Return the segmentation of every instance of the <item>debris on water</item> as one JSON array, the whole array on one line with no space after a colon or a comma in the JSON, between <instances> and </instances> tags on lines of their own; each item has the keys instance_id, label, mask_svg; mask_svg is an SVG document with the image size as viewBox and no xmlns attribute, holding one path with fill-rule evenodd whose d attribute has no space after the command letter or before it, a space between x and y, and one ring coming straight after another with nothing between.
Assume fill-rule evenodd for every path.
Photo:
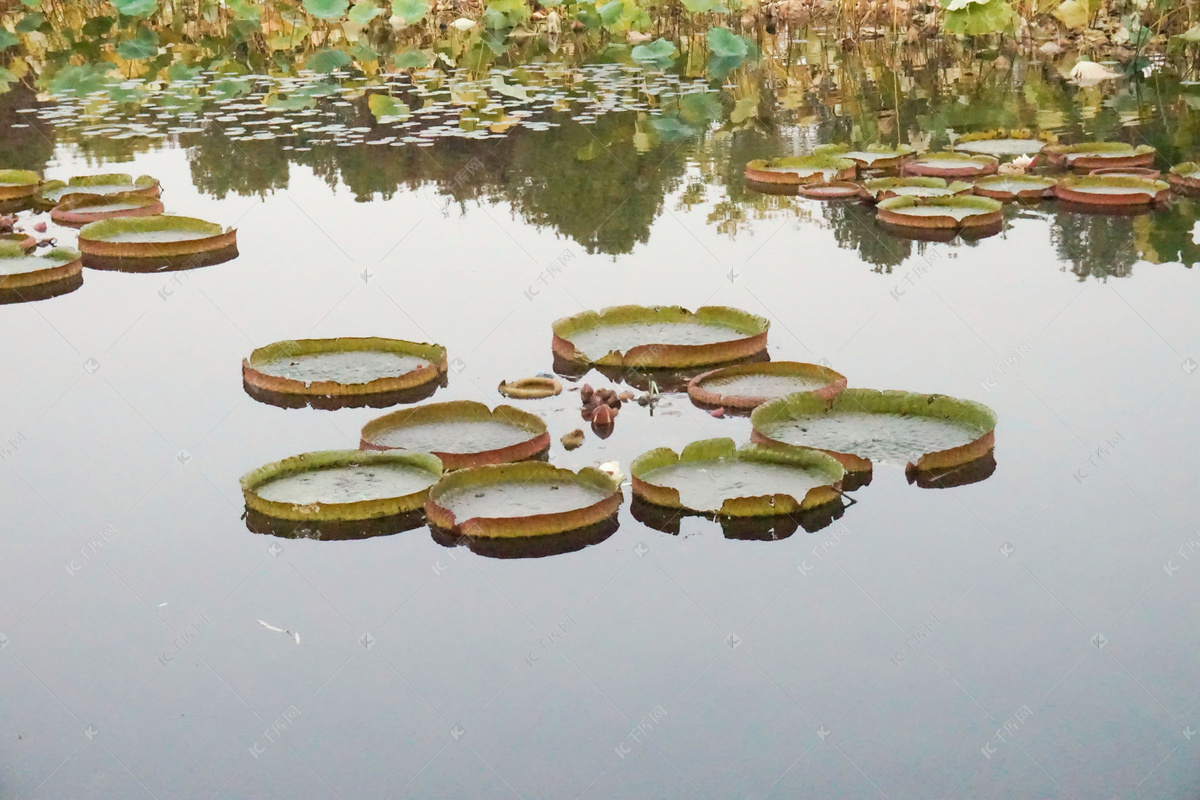
<instances>
[{"instance_id":1,"label":"debris on water","mask_svg":"<svg viewBox=\"0 0 1200 800\"><path fill-rule=\"evenodd\" d=\"M585 435L582 429L576 429L561 437L560 441L565 449L569 451L576 449L584 444Z\"/></svg>"},{"instance_id":2,"label":"debris on water","mask_svg":"<svg viewBox=\"0 0 1200 800\"><path fill-rule=\"evenodd\" d=\"M298 646L300 643L300 635L297 633L274 626L260 619L258 621L260 625L270 630L278 632L283 632L295 641Z\"/></svg>"},{"instance_id":3,"label":"debris on water","mask_svg":"<svg viewBox=\"0 0 1200 800\"><path fill-rule=\"evenodd\" d=\"M47 224L43 221L38 221L33 227L36 232L42 233L47 230Z\"/></svg>"},{"instance_id":4,"label":"debris on water","mask_svg":"<svg viewBox=\"0 0 1200 800\"><path fill-rule=\"evenodd\" d=\"M719 407L709 410L709 415L715 418L723 418L725 415L725 410L723 407Z\"/></svg>"},{"instance_id":5,"label":"debris on water","mask_svg":"<svg viewBox=\"0 0 1200 800\"><path fill-rule=\"evenodd\" d=\"M626 477L620 468L619 462L614 460L601 463L597 466L600 471L610 475L620 482L624 481Z\"/></svg>"}]
</instances>

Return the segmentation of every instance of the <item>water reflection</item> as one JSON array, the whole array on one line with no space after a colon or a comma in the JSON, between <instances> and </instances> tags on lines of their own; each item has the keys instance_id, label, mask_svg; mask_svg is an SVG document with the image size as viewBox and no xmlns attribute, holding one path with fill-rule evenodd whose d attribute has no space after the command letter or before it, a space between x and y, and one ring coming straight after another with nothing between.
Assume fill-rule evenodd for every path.
<instances>
[{"instance_id":1,"label":"water reflection","mask_svg":"<svg viewBox=\"0 0 1200 800\"><path fill-rule=\"evenodd\" d=\"M613 535L619 528L618 515L583 528L556 534L525 537L481 537L459 536L432 525L429 526L433 540L445 548L465 547L476 555L498 559L518 559L541 558L575 552L604 541Z\"/></svg>"},{"instance_id":2,"label":"water reflection","mask_svg":"<svg viewBox=\"0 0 1200 800\"><path fill-rule=\"evenodd\" d=\"M680 535L682 519L690 517L701 518L717 524L727 540L772 541L788 538L801 528L810 533L823 529L842 517L850 504L840 499L805 511L762 517L733 517L656 505L635 496L631 502L630 510L634 519L650 528L672 535Z\"/></svg>"},{"instance_id":3,"label":"water reflection","mask_svg":"<svg viewBox=\"0 0 1200 800\"><path fill-rule=\"evenodd\" d=\"M244 517L247 529L254 533L289 539L307 539L321 541L347 541L394 535L416 529L424 525L426 520L422 509L377 519L348 521L300 521L275 518L247 508Z\"/></svg>"}]
</instances>

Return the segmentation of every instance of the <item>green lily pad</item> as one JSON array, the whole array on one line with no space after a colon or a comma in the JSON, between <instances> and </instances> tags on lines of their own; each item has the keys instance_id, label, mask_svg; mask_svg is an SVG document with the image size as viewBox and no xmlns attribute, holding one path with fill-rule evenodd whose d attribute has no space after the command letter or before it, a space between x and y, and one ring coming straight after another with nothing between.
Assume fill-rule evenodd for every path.
<instances>
[{"instance_id":1,"label":"green lily pad","mask_svg":"<svg viewBox=\"0 0 1200 800\"><path fill-rule=\"evenodd\" d=\"M719 368L697 376L688 383L688 393L693 402L701 405L737 409L751 409L771 400L800 392L814 392L831 399L846 387L846 378L830 368L821 365L786 361L773 361L754 364L743 364Z\"/></svg>"},{"instance_id":2,"label":"green lily pad","mask_svg":"<svg viewBox=\"0 0 1200 800\"><path fill-rule=\"evenodd\" d=\"M958 178L977 177L995 173L998 168L998 158L986 155L975 155L953 152L926 153L905 163L904 169L905 175L912 175L929 177Z\"/></svg>"},{"instance_id":3,"label":"green lily pad","mask_svg":"<svg viewBox=\"0 0 1200 800\"><path fill-rule=\"evenodd\" d=\"M1056 141L1052 134L1036 134L1029 130L1015 129L1011 130L997 129L990 131L976 132L965 134L955 142L954 147L956 151L1000 157L1005 156L1037 155L1048 145Z\"/></svg>"},{"instance_id":4,"label":"green lily pad","mask_svg":"<svg viewBox=\"0 0 1200 800\"><path fill-rule=\"evenodd\" d=\"M54 180L44 182L34 196L34 201L39 207L50 208L69 194L87 194L98 195L128 193L157 197L160 189L157 179L144 175L135 179L131 175L119 173L72 177L68 181Z\"/></svg>"},{"instance_id":5,"label":"green lily pad","mask_svg":"<svg viewBox=\"0 0 1200 800\"><path fill-rule=\"evenodd\" d=\"M1019 174L999 174L978 179L975 183L973 191L978 195L1002 201L1031 200L1053 196L1053 187L1058 183L1057 179L1043 176Z\"/></svg>"},{"instance_id":6,"label":"green lily pad","mask_svg":"<svg viewBox=\"0 0 1200 800\"><path fill-rule=\"evenodd\" d=\"M1086 142L1070 145L1051 145L1046 147L1045 151L1052 163L1080 170L1088 170L1111 167L1143 167L1152 165L1156 154L1156 149L1148 145L1135 146L1122 142Z\"/></svg>"},{"instance_id":7,"label":"green lily pad","mask_svg":"<svg viewBox=\"0 0 1200 800\"><path fill-rule=\"evenodd\" d=\"M856 174L856 165L854 161L835 153L814 154L810 155L787 157L770 160L753 160L748 163L745 170L745 178L753 183L770 184L797 184L852 180Z\"/></svg>"},{"instance_id":8,"label":"green lily pad","mask_svg":"<svg viewBox=\"0 0 1200 800\"><path fill-rule=\"evenodd\" d=\"M439 345L373 337L359 338L344 337L335 339L284 340L256 349L243 362L243 379L246 384L268 392L285 394L333 396L346 395L365 395L403 391L439 381L444 374L447 366L445 349Z\"/></svg>"},{"instance_id":9,"label":"green lily pad","mask_svg":"<svg viewBox=\"0 0 1200 800\"><path fill-rule=\"evenodd\" d=\"M945 178L912 176L914 177L892 177L868 180L863 183L863 188L878 201L892 196L937 197L958 195L971 192L972 185L961 181L947 182Z\"/></svg>"},{"instance_id":10,"label":"green lily pad","mask_svg":"<svg viewBox=\"0 0 1200 800\"><path fill-rule=\"evenodd\" d=\"M1002 218L1002 203L997 200L981 196L962 195L958 196L921 198L908 196L897 196L880 201L877 205L877 215L880 221L890 224L916 228L953 229L998 225Z\"/></svg>"}]
</instances>

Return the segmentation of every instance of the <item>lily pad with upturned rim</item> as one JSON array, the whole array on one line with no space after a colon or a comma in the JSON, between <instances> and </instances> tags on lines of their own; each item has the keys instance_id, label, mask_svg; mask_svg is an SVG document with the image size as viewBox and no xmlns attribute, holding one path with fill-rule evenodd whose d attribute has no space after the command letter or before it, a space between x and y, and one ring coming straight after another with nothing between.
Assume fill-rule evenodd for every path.
<instances>
[{"instance_id":1,"label":"lily pad with upturned rim","mask_svg":"<svg viewBox=\"0 0 1200 800\"><path fill-rule=\"evenodd\" d=\"M955 152L939 152L925 154L905 162L903 169L905 176L939 177L948 179L955 178L973 178L993 174L997 171L999 162L997 158L985 155L972 155Z\"/></svg>"},{"instance_id":2,"label":"lily pad with upturned rim","mask_svg":"<svg viewBox=\"0 0 1200 800\"><path fill-rule=\"evenodd\" d=\"M79 193L65 195L59 203L51 209L50 214L52 221L65 226L80 227L89 223L111 218L151 216L162 215L164 210L162 202L156 197L134 193L94 194Z\"/></svg>"},{"instance_id":3,"label":"lily pad with upturned rim","mask_svg":"<svg viewBox=\"0 0 1200 800\"><path fill-rule=\"evenodd\" d=\"M85 255L106 258L136 259L141 258L162 259L224 250L236 247L236 229L223 227L215 223L191 217L171 215L156 215L140 217L120 217L105 219L84 225L79 232L79 248Z\"/></svg>"},{"instance_id":4,"label":"lily pad with upturned rim","mask_svg":"<svg viewBox=\"0 0 1200 800\"><path fill-rule=\"evenodd\" d=\"M1147 167L1152 165L1156 156L1156 150L1152 146L1144 145L1135 146L1122 142L1087 142L1071 145L1051 145L1044 150L1052 165L1084 171L1108 167Z\"/></svg>"},{"instance_id":5,"label":"lily pad with upturned rim","mask_svg":"<svg viewBox=\"0 0 1200 800\"><path fill-rule=\"evenodd\" d=\"M1049 133L1035 133L1026 129L1017 130L997 129L990 131L968 133L957 139L953 146L956 151L996 157L1011 156L1036 156L1047 146L1056 142L1057 137Z\"/></svg>"},{"instance_id":6,"label":"lily pad with upturned rim","mask_svg":"<svg viewBox=\"0 0 1200 800\"><path fill-rule=\"evenodd\" d=\"M972 193L972 184L961 181L947 182L945 178L933 177L909 176L911 177L893 177L868 180L863 183L864 190L877 201L897 196L926 197L952 196Z\"/></svg>"},{"instance_id":7,"label":"lily pad with upturned rim","mask_svg":"<svg viewBox=\"0 0 1200 800\"><path fill-rule=\"evenodd\" d=\"M962 196L923 198L895 197L877 203L877 218L890 225L914 228L952 230L959 230L976 227L982 228L999 224L1002 219L1002 205L999 201L985 197L966 195Z\"/></svg>"},{"instance_id":8,"label":"lily pad with upturned rim","mask_svg":"<svg viewBox=\"0 0 1200 800\"><path fill-rule=\"evenodd\" d=\"M474 467L447 474L430 492L425 508L431 525L446 532L474 537L526 537L560 534L599 523L616 513L623 499L619 482L613 476L592 467L586 467L576 472L537 461Z\"/></svg>"},{"instance_id":9,"label":"lily pad with upturned rim","mask_svg":"<svg viewBox=\"0 0 1200 800\"><path fill-rule=\"evenodd\" d=\"M446 471L476 466L521 461L538 456L550 447L550 438L545 422L540 417L505 404L490 410L485 404L472 401L451 401L402 409L371 421L361 430L362 449L379 450L400 449L432 453L440 458Z\"/></svg>"},{"instance_id":10,"label":"lily pad with upturned rim","mask_svg":"<svg viewBox=\"0 0 1200 800\"><path fill-rule=\"evenodd\" d=\"M999 174L978 179L974 184L973 189L974 194L1003 202L1040 200L1054 196L1053 189L1058 179L1035 175L1009 174Z\"/></svg>"},{"instance_id":11,"label":"lily pad with upturned rim","mask_svg":"<svg viewBox=\"0 0 1200 800\"><path fill-rule=\"evenodd\" d=\"M1086 173L1089 176L1130 177L1152 179L1158 179L1162 176L1162 171L1158 169L1150 167L1105 167L1091 170Z\"/></svg>"},{"instance_id":12,"label":"lily pad with upturned rim","mask_svg":"<svg viewBox=\"0 0 1200 800\"><path fill-rule=\"evenodd\" d=\"M17 231L8 233L0 234L0 244L9 244L14 245L27 252L32 251L37 246L37 241L33 236L23 232Z\"/></svg>"},{"instance_id":13,"label":"lily pad with upturned rim","mask_svg":"<svg viewBox=\"0 0 1200 800\"><path fill-rule=\"evenodd\" d=\"M818 448L838 459L849 473L871 473L873 460L906 461L906 470L933 471L964 464L986 455L994 447L995 412L980 403L945 396L865 389L847 389L830 402L810 394L795 394L760 406L751 414L752 441L768 445L786 445Z\"/></svg>"},{"instance_id":14,"label":"lily pad with upturned rim","mask_svg":"<svg viewBox=\"0 0 1200 800\"><path fill-rule=\"evenodd\" d=\"M814 149L814 154L836 156L854 161L858 170L882 170L893 169L900 166L903 160L913 155L915 151L913 147L906 145L889 146L887 145L873 144L860 148L853 148L847 145L828 145Z\"/></svg>"},{"instance_id":15,"label":"lily pad with upturned rim","mask_svg":"<svg viewBox=\"0 0 1200 800\"><path fill-rule=\"evenodd\" d=\"M72 177L68 181L52 180L42 183L33 197L36 205L41 208L46 209L54 206L69 194L100 194L129 193L157 197L161 194L158 180L150 176L144 175L135 179L130 174L116 173Z\"/></svg>"},{"instance_id":16,"label":"lily pad with upturned rim","mask_svg":"<svg viewBox=\"0 0 1200 800\"><path fill-rule=\"evenodd\" d=\"M682 368L724 363L756 355L766 349L769 321L741 310L718 306L702 307L693 312L678 306L638 306L628 305L605 308L598 312L590 311L557 320L553 325L552 347L555 355L567 362L605 366L652 368Z\"/></svg>"},{"instance_id":17,"label":"lily pad with upturned rim","mask_svg":"<svg viewBox=\"0 0 1200 800\"><path fill-rule=\"evenodd\" d=\"M1139 178L1106 176L1070 176L1057 183L1053 191L1059 199L1078 205L1105 206L1128 206L1147 205L1166 200L1170 193L1170 184L1165 181Z\"/></svg>"},{"instance_id":18,"label":"lily pad with upturned rim","mask_svg":"<svg viewBox=\"0 0 1200 800\"><path fill-rule=\"evenodd\" d=\"M49 284L72 280L80 275L82 270L81 253L69 248L55 248L42 255L36 255L28 252L21 245L11 242L0 242L0 292L17 292Z\"/></svg>"},{"instance_id":19,"label":"lily pad with upturned rim","mask_svg":"<svg viewBox=\"0 0 1200 800\"><path fill-rule=\"evenodd\" d=\"M1177 191L1184 193L1200 193L1200 164L1193 162L1184 162L1170 168L1167 178L1169 184Z\"/></svg>"},{"instance_id":20,"label":"lily pad with upturned rim","mask_svg":"<svg viewBox=\"0 0 1200 800\"><path fill-rule=\"evenodd\" d=\"M562 385L558 380L548 377L539 376L530 378L524 378L511 381L502 381L498 386L499 393L506 397L517 399L542 399L558 395L562 392Z\"/></svg>"},{"instance_id":21,"label":"lily pad with upturned rim","mask_svg":"<svg viewBox=\"0 0 1200 800\"><path fill-rule=\"evenodd\" d=\"M38 189L41 177L38 173L29 170L9 169L0 170L0 201L9 201L32 197Z\"/></svg>"},{"instance_id":22,"label":"lily pad with upturned rim","mask_svg":"<svg viewBox=\"0 0 1200 800\"><path fill-rule=\"evenodd\" d=\"M810 392L830 400L846 388L846 377L826 366L799 362L781 361L723 367L698 375L689 382L687 390L693 402L703 405L748 410L774 399L799 392Z\"/></svg>"},{"instance_id":23,"label":"lily pad with upturned rim","mask_svg":"<svg viewBox=\"0 0 1200 800\"><path fill-rule=\"evenodd\" d=\"M837 200L859 199L866 196L866 192L859 184L849 181L831 181L798 185L794 187L795 194L809 199L830 201Z\"/></svg>"},{"instance_id":24,"label":"lily pad with upturned rim","mask_svg":"<svg viewBox=\"0 0 1200 800\"><path fill-rule=\"evenodd\" d=\"M439 381L447 369L446 351L441 345L373 337L356 338L344 337L333 339L283 340L254 350L242 364L243 381L249 386L281 395L330 397L334 396L383 394L415 389Z\"/></svg>"},{"instance_id":25,"label":"lily pad with upturned rim","mask_svg":"<svg viewBox=\"0 0 1200 800\"><path fill-rule=\"evenodd\" d=\"M793 185L810 183L853 180L856 175L856 166L853 160L830 154L821 155L815 154L806 156L796 156L770 160L761 159L749 161L745 170L745 178L752 183L767 184L784 184Z\"/></svg>"},{"instance_id":26,"label":"lily pad with upturned rim","mask_svg":"<svg viewBox=\"0 0 1200 800\"><path fill-rule=\"evenodd\" d=\"M310 452L267 464L242 476L241 485L247 508L269 517L288 520L335 521L369 520L393 516L421 509L431 488L442 475L442 463L431 454L402 451L377 452L349 450Z\"/></svg>"},{"instance_id":27,"label":"lily pad with upturned rim","mask_svg":"<svg viewBox=\"0 0 1200 800\"><path fill-rule=\"evenodd\" d=\"M802 447L747 445L739 449L731 438L720 438L692 442L678 454L669 448L658 448L639 455L631 464L632 490L636 497L659 506L737 517L771 516L808 510L838 500L845 469L834 457L816 450Z\"/></svg>"}]
</instances>

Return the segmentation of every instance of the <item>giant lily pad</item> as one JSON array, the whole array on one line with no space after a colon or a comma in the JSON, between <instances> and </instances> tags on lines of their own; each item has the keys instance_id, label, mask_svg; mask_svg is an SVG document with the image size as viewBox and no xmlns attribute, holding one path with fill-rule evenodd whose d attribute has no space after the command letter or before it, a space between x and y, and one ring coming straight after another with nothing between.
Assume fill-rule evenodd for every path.
<instances>
[{"instance_id":1,"label":"giant lily pad","mask_svg":"<svg viewBox=\"0 0 1200 800\"><path fill-rule=\"evenodd\" d=\"M864 389L847 389L830 402L811 394L796 394L759 406L751 415L754 441L770 445L777 444L817 448L837 458L851 473L870 473L873 461L907 463L907 468L927 472L965 464L985 455L994 447L995 413L980 403L943 396Z\"/></svg>"},{"instance_id":2,"label":"giant lily pad","mask_svg":"<svg viewBox=\"0 0 1200 800\"><path fill-rule=\"evenodd\" d=\"M902 227L951 230L959 230L976 227L980 228L998 225L1002 219L1002 205L999 201L984 197L964 195L960 196L923 198L909 197L893 197L877 203L877 217L881 222Z\"/></svg>"},{"instance_id":3,"label":"giant lily pad","mask_svg":"<svg viewBox=\"0 0 1200 800\"><path fill-rule=\"evenodd\" d=\"M1017 200L1026 201L1038 200L1054 196L1053 189L1057 183L1056 179L1042 176L1019 174L1001 174L981 178L974 183L973 190L974 194L1004 202Z\"/></svg>"},{"instance_id":4,"label":"giant lily pad","mask_svg":"<svg viewBox=\"0 0 1200 800\"><path fill-rule=\"evenodd\" d=\"M354 338L284 340L256 349L242 362L243 384L273 395L289 396L302 400L298 405L309 404L315 397L390 397L395 393L435 387L447 370L446 350L440 345L372 337ZM257 399L274 400L251 392Z\"/></svg>"},{"instance_id":5,"label":"giant lily pad","mask_svg":"<svg viewBox=\"0 0 1200 800\"><path fill-rule=\"evenodd\" d=\"M859 184L849 181L832 181L803 184L791 187L795 194L809 199L830 201L835 200L843 200L858 199L866 197L866 192Z\"/></svg>"},{"instance_id":6,"label":"giant lily pad","mask_svg":"<svg viewBox=\"0 0 1200 800\"><path fill-rule=\"evenodd\" d=\"M746 179L752 183L797 185L807 183L853 180L856 175L856 166L854 160L831 154L814 154L807 156L788 157L772 160L756 160L748 162L745 172Z\"/></svg>"},{"instance_id":7,"label":"giant lily pad","mask_svg":"<svg viewBox=\"0 0 1200 800\"><path fill-rule=\"evenodd\" d=\"M79 246L84 255L128 259L146 258L161 259L236 248L236 230L196 218L172 215L155 215L142 217L120 217L105 219L84 225L79 234Z\"/></svg>"},{"instance_id":8,"label":"giant lily pad","mask_svg":"<svg viewBox=\"0 0 1200 800\"><path fill-rule=\"evenodd\" d=\"M71 178L67 181L53 180L43 183L34 196L35 204L42 208L49 208L55 205L67 195L75 193L82 194L101 194L130 193L156 197L161 193L158 181L152 177L143 175L135 179L127 174L114 173L89 176L80 176Z\"/></svg>"},{"instance_id":9,"label":"giant lily pad","mask_svg":"<svg viewBox=\"0 0 1200 800\"><path fill-rule=\"evenodd\" d=\"M38 173L26 170L5 169L0 171L0 200L5 201L21 199L33 196L37 189L41 179Z\"/></svg>"},{"instance_id":10,"label":"giant lily pad","mask_svg":"<svg viewBox=\"0 0 1200 800\"><path fill-rule=\"evenodd\" d=\"M1126 177L1157 179L1161 177L1161 170L1149 167L1106 167L1088 171L1086 175L1095 176Z\"/></svg>"},{"instance_id":11,"label":"giant lily pad","mask_svg":"<svg viewBox=\"0 0 1200 800\"><path fill-rule=\"evenodd\" d=\"M962 136L954 143L955 151L999 157L1008 156L1034 156L1040 153L1047 145L1055 142L1056 138L1053 134L1047 133L1036 134L1028 130L1012 130L998 129L992 131L969 133Z\"/></svg>"},{"instance_id":12,"label":"giant lily pad","mask_svg":"<svg viewBox=\"0 0 1200 800\"><path fill-rule=\"evenodd\" d=\"M272 518L288 520L341 521L376 519L411 512L423 506L431 488L442 476L442 465L434 455L413 452L322 451L302 454L265 465L241 477L241 485L248 509Z\"/></svg>"},{"instance_id":13,"label":"giant lily pad","mask_svg":"<svg viewBox=\"0 0 1200 800\"><path fill-rule=\"evenodd\" d=\"M798 362L780 361L723 367L702 374L692 379L688 386L688 394L694 402L702 405L738 409L751 409L771 400L799 392L811 392L830 400L846 388L846 378L830 368L820 365Z\"/></svg>"},{"instance_id":14,"label":"giant lily pad","mask_svg":"<svg viewBox=\"0 0 1200 800\"><path fill-rule=\"evenodd\" d=\"M883 170L897 168L904 159L912 155L915 149L907 145L890 146L886 145L873 144L862 148L853 148L843 145L828 145L818 148L814 152L821 155L829 155L852 160L860 170Z\"/></svg>"},{"instance_id":15,"label":"giant lily pad","mask_svg":"<svg viewBox=\"0 0 1200 800\"><path fill-rule=\"evenodd\" d=\"M1052 164L1081 171L1089 171L1095 169L1109 167L1146 167L1153 164L1156 152L1154 148L1148 145L1135 146L1122 142L1090 142L1071 145L1052 145L1045 148L1045 152Z\"/></svg>"},{"instance_id":16,"label":"giant lily pad","mask_svg":"<svg viewBox=\"0 0 1200 800\"><path fill-rule=\"evenodd\" d=\"M1132 206L1147 205L1166 200L1170 192L1170 184L1160 180L1129 177L1098 176L1070 177L1061 180L1054 188L1055 194L1062 200L1075 204L1097 206Z\"/></svg>"},{"instance_id":17,"label":"giant lily pad","mask_svg":"<svg viewBox=\"0 0 1200 800\"><path fill-rule=\"evenodd\" d=\"M1168 174L1168 182L1178 191L1184 193L1195 193L1200 192L1200 164L1193 162L1184 162L1172 167Z\"/></svg>"},{"instance_id":18,"label":"giant lily pad","mask_svg":"<svg viewBox=\"0 0 1200 800\"><path fill-rule=\"evenodd\" d=\"M962 181L947 182L943 177L891 177L868 180L863 183L864 189L877 201L897 196L922 197L938 197L968 194L972 191L972 185Z\"/></svg>"},{"instance_id":19,"label":"giant lily pad","mask_svg":"<svg viewBox=\"0 0 1200 800\"><path fill-rule=\"evenodd\" d=\"M30 254L18 244L9 242L0 242L0 302L18 302L55 296L77 288L82 282L81 277L82 265L80 252L66 248L56 248L43 255Z\"/></svg>"},{"instance_id":20,"label":"giant lily pad","mask_svg":"<svg viewBox=\"0 0 1200 800\"><path fill-rule=\"evenodd\" d=\"M827 454L808 448L783 446L768 447L752 444L738 449L731 438L700 440L689 445L679 455L668 448L660 448L643 453L631 464L632 486L635 496L656 505L728 516L770 516L803 511L840 500L839 486L846 471L837 460Z\"/></svg>"},{"instance_id":21,"label":"giant lily pad","mask_svg":"<svg viewBox=\"0 0 1200 800\"><path fill-rule=\"evenodd\" d=\"M164 208L162 203L157 197L128 193L102 194L77 194L66 195L50 212L51 219L61 225L77 227L107 218L162 215Z\"/></svg>"},{"instance_id":22,"label":"giant lily pad","mask_svg":"<svg viewBox=\"0 0 1200 800\"><path fill-rule=\"evenodd\" d=\"M480 466L449 473L431 491L425 507L430 524L447 532L474 537L527 537L559 534L597 524L612 516L620 507L622 496L618 479L590 466L575 472L538 461L527 461L518 463Z\"/></svg>"},{"instance_id":23,"label":"giant lily pad","mask_svg":"<svg viewBox=\"0 0 1200 800\"><path fill-rule=\"evenodd\" d=\"M952 152L928 153L904 163L904 175L948 178L971 178L994 174L998 168L998 158L986 155L974 155Z\"/></svg>"},{"instance_id":24,"label":"giant lily pad","mask_svg":"<svg viewBox=\"0 0 1200 800\"><path fill-rule=\"evenodd\" d=\"M559 319L554 323L552 345L555 355L567 362L605 366L658 368L682 368L724 363L755 355L765 350L769 323L766 319L733 308L714 306L700 308L692 312L677 306L618 306Z\"/></svg>"},{"instance_id":25,"label":"giant lily pad","mask_svg":"<svg viewBox=\"0 0 1200 800\"><path fill-rule=\"evenodd\" d=\"M540 417L510 406L502 405L493 410L481 403L470 401L452 401L403 409L369 422L361 431L361 448L381 450L400 449L432 453L439 457L447 470L484 465L520 461L535 457L549 449L550 437L545 423Z\"/></svg>"}]
</instances>

